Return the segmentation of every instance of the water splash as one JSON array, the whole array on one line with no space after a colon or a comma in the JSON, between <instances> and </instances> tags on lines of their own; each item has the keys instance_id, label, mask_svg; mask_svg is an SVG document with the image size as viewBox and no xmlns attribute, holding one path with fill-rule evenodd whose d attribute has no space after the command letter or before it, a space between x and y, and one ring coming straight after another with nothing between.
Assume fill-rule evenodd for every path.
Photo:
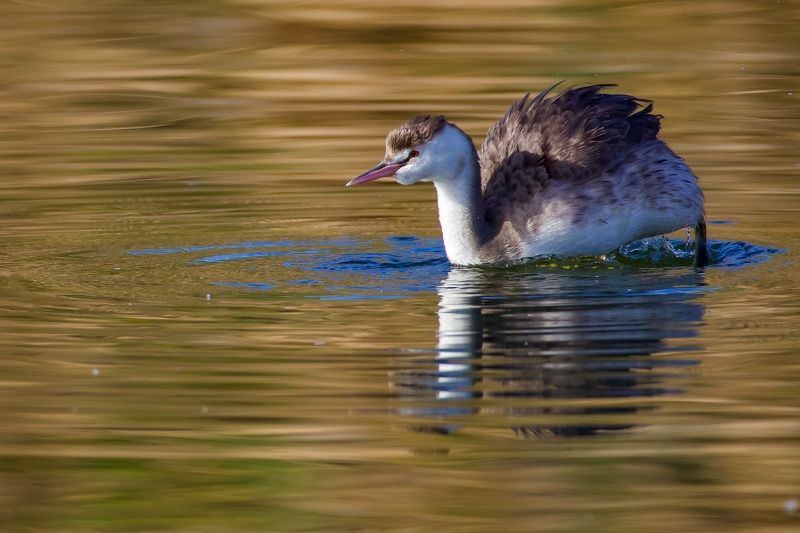
<instances>
[{"instance_id":1,"label":"water splash","mask_svg":"<svg viewBox=\"0 0 800 533\"><path fill-rule=\"evenodd\" d=\"M695 252L695 243L690 241L670 240L663 237L659 237L640 240L622 247L614 253L610 257L622 264L643 267L654 267L687 266L693 264ZM762 246L740 241L709 241L708 246L710 257L710 267L730 267L735 268L753 265L767 261L772 255L784 253L782 249Z\"/></svg>"}]
</instances>

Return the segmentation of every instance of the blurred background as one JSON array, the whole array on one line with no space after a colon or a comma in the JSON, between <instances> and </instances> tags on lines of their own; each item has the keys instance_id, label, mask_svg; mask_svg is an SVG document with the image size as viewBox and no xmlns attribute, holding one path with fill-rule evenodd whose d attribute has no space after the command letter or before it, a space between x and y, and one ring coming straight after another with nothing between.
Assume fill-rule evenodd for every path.
<instances>
[{"instance_id":1,"label":"blurred background","mask_svg":"<svg viewBox=\"0 0 800 533\"><path fill-rule=\"evenodd\" d=\"M800 242L800 2L790 0L608 1L289 2L250 0L5 0L0 7L0 529L4 531L240 531L375 530L672 531L797 530L800 492L800 340L800 284L796 251ZM513 100L563 79L571 84L617 83L619 91L653 100L664 117L662 135L701 178L718 253L731 247L761 259L696 273L685 267L627 272L598 270L463 274L443 262L434 195L430 186L402 188L389 183L346 191L344 183L382 158L385 133L416 113L444 113L479 141Z\"/></svg>"}]
</instances>

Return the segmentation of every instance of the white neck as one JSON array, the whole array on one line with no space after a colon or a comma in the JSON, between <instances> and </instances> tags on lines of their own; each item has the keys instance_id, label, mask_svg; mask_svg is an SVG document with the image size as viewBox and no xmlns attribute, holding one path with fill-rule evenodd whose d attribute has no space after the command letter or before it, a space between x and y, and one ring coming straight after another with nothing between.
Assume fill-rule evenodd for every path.
<instances>
[{"instance_id":1,"label":"white neck","mask_svg":"<svg viewBox=\"0 0 800 533\"><path fill-rule=\"evenodd\" d=\"M447 257L452 264L467 265L480 263L479 252L481 230L485 224L480 187L480 177L478 163L469 155L465 154L453 178L445 180L434 180L437 192L439 218Z\"/></svg>"}]
</instances>

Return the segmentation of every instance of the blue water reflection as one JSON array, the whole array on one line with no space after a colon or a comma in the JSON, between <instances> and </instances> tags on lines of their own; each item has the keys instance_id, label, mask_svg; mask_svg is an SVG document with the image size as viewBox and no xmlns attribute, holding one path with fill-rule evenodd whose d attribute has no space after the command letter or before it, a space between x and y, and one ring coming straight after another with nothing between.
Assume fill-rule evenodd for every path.
<instances>
[{"instance_id":1,"label":"blue water reflection","mask_svg":"<svg viewBox=\"0 0 800 533\"><path fill-rule=\"evenodd\" d=\"M261 241L133 250L128 253L137 256L156 256L175 255L188 256L188 264L195 267L212 266L230 266L224 272L225 278L217 280L212 285L253 290L288 290L293 287L318 285L319 292L305 296L325 300L365 300L406 298L416 293L435 291L450 269L441 240L398 235L381 241L338 239L311 241ZM561 259L543 258L511 267L492 267L477 269L482 271L527 272L582 270L593 271L621 268L635 271L642 268L690 267L695 249L691 243L658 238L640 241L625 246L603 258ZM709 245L713 267L741 267L762 262L783 250L742 242L712 241ZM266 279L242 279L241 272L254 270L254 264L265 271ZM580 297L589 298L596 294L597 288L579 287ZM673 289L652 287L648 290L669 291Z\"/></svg>"}]
</instances>

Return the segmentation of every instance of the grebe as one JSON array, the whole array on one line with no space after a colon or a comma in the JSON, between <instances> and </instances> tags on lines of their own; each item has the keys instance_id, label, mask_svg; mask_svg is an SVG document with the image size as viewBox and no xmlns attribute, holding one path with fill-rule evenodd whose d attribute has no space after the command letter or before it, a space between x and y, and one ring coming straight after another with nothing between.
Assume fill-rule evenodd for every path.
<instances>
[{"instance_id":1,"label":"grebe","mask_svg":"<svg viewBox=\"0 0 800 533\"><path fill-rule=\"evenodd\" d=\"M489 131L478 153L469 135L440 115L419 115L387 134L385 157L380 164L346 183L352 186L391 176L402 185L431 180L437 191L439 217L447 258L456 266L514 262L535 256L592 256L610 253L626 243L694 226L697 244L695 264L704 267L708 262L703 194L691 169L657 137L661 116L652 114L652 103L634 96L600 92L611 85L596 85L571 88L555 96L549 96L555 85L532 98L528 94L513 104Z\"/></svg>"}]
</instances>

